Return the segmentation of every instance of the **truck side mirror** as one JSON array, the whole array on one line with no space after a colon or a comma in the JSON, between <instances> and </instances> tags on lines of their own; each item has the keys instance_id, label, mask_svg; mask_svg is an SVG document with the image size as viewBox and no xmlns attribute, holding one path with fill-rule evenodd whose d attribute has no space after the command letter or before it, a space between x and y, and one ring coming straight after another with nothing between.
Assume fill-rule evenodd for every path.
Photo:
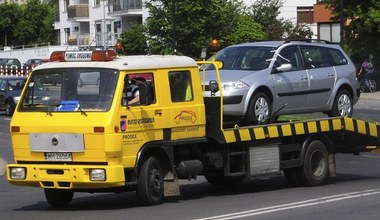
<instances>
[{"instance_id":1,"label":"truck side mirror","mask_svg":"<svg viewBox=\"0 0 380 220\"><path fill-rule=\"evenodd\" d=\"M215 80L211 80L209 83L209 89L211 93L211 96L215 96L215 93L219 91L219 86L217 81Z\"/></svg>"},{"instance_id":2,"label":"truck side mirror","mask_svg":"<svg viewBox=\"0 0 380 220\"><path fill-rule=\"evenodd\" d=\"M138 85L139 91L139 95L140 105L149 105L150 103L149 96L150 98L150 84L148 83L141 83L139 84Z\"/></svg>"}]
</instances>

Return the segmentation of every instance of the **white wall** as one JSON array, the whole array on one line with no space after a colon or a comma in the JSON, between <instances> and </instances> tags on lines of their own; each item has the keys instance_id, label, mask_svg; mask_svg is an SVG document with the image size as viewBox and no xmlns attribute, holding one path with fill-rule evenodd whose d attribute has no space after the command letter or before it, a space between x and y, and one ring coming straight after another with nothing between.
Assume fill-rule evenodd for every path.
<instances>
[{"instance_id":1,"label":"white wall","mask_svg":"<svg viewBox=\"0 0 380 220\"><path fill-rule=\"evenodd\" d=\"M280 10L280 14L279 16L285 19L290 19L295 25L297 21L297 7L312 7L318 1L314 0L283 0L283 6ZM309 24L309 26L315 35L317 35L317 24L315 23L313 24ZM247 6L251 6L253 3L257 1L262 1L260 0L243 0L243 1L246 5Z\"/></svg>"}]
</instances>

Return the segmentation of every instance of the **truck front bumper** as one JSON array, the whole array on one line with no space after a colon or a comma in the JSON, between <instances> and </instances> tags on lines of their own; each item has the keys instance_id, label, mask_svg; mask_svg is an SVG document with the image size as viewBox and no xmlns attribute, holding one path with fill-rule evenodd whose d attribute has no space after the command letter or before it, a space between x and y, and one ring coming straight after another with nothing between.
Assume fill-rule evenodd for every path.
<instances>
[{"instance_id":1,"label":"truck front bumper","mask_svg":"<svg viewBox=\"0 0 380 220\"><path fill-rule=\"evenodd\" d=\"M7 164L7 179L11 184L23 186L32 186L46 188L69 189L86 189L107 188L120 187L125 186L125 181L124 169L122 165L75 165L59 164L55 165L51 164Z\"/></svg>"}]
</instances>

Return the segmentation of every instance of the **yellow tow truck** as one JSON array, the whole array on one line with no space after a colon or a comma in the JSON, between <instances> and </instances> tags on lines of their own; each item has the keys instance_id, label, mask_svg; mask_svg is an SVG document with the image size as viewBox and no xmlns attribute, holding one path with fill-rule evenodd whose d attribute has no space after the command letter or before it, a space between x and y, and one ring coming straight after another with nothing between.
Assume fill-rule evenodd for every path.
<instances>
[{"instance_id":1,"label":"yellow tow truck","mask_svg":"<svg viewBox=\"0 0 380 220\"><path fill-rule=\"evenodd\" d=\"M217 75L221 63L206 61L197 62L186 56L117 56L113 50L97 50L93 51L58 51L51 54L51 62L35 68L28 78L10 124L14 163L7 165L7 179L12 185L42 187L48 203L55 207L69 206L75 192L119 192L135 190L139 201L146 206L163 202L165 196L179 196L178 179L191 179L203 174L210 183L218 185L236 185L246 177L283 174L292 186L314 186L324 184L329 176L335 176L335 153L358 153L372 150L379 145L379 125L349 118L326 118L322 119L247 126L226 126L223 120L223 100L221 95L205 97L202 77L205 65L215 65ZM220 83L216 80L208 83L207 89L214 95L220 89ZM134 88L138 88L139 103L129 104Z\"/></svg>"}]
</instances>

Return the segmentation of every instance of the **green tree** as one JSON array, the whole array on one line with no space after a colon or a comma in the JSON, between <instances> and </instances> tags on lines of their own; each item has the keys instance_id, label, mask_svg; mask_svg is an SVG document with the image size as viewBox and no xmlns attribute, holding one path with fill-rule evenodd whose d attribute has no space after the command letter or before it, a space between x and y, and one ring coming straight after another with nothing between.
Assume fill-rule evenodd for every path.
<instances>
[{"instance_id":1,"label":"green tree","mask_svg":"<svg viewBox=\"0 0 380 220\"><path fill-rule=\"evenodd\" d=\"M14 45L18 42L15 35L14 30L14 29L19 23L21 19L22 12L20 8L17 4L13 3L4 3L0 5L0 45L6 46L10 45Z\"/></svg>"},{"instance_id":2,"label":"green tree","mask_svg":"<svg viewBox=\"0 0 380 220\"><path fill-rule=\"evenodd\" d=\"M371 54L375 59L376 66L380 67L380 55L378 55L378 48L380 48L380 1L376 0L363 0L359 1L355 0L343 0L343 15L344 21L348 21L344 31L344 36L345 48L349 53L354 62L359 63L366 57L368 58ZM333 11L335 16L335 20L339 21L340 15L340 7L339 9L340 0L331 0L329 6Z\"/></svg>"},{"instance_id":3,"label":"green tree","mask_svg":"<svg viewBox=\"0 0 380 220\"><path fill-rule=\"evenodd\" d=\"M25 5L21 5L22 13L21 20L19 24L15 28L15 36L17 39L19 44L26 44L41 43L52 42L54 39L54 26L53 28L54 20L54 6L44 3L38 0L29 0Z\"/></svg>"},{"instance_id":4,"label":"green tree","mask_svg":"<svg viewBox=\"0 0 380 220\"><path fill-rule=\"evenodd\" d=\"M9 3L0 4L0 44L9 45L24 45L38 43L54 42L55 37L53 24L55 15L54 6L37 0L29 0L26 4L20 5Z\"/></svg>"},{"instance_id":5,"label":"green tree","mask_svg":"<svg viewBox=\"0 0 380 220\"><path fill-rule=\"evenodd\" d=\"M146 7L148 8L150 15L146 20L148 31L150 38L149 43L152 53L178 53L194 57L198 57L202 48L208 46L212 39L216 38L223 39L229 34L236 24L238 18L244 8L243 3L239 0L175 0L175 14L174 21L175 27L173 27L173 21L172 17L173 7L173 0L151 0L146 2ZM176 42L175 47L177 51L173 51L173 42ZM173 39L174 34L176 40ZM175 29L175 35L173 32Z\"/></svg>"},{"instance_id":6,"label":"green tree","mask_svg":"<svg viewBox=\"0 0 380 220\"><path fill-rule=\"evenodd\" d=\"M146 28L141 24L134 24L129 30L122 33L121 38L121 43L123 44L124 48L124 53L130 55L140 55L147 54L148 52L148 48L147 41L148 39L146 35Z\"/></svg>"},{"instance_id":7,"label":"green tree","mask_svg":"<svg viewBox=\"0 0 380 220\"><path fill-rule=\"evenodd\" d=\"M298 24L294 26L291 22L288 26L285 26L285 31L286 39L306 39L306 38L310 39L313 37L313 33L310 27L305 24Z\"/></svg>"},{"instance_id":8,"label":"green tree","mask_svg":"<svg viewBox=\"0 0 380 220\"><path fill-rule=\"evenodd\" d=\"M266 34L266 38L269 40L278 40L282 39L286 33L286 31L289 27L290 21L278 17L280 13L279 9L283 6L283 0L260 0L262 1L257 1L252 4L249 9L249 12L253 19L257 22L263 27Z\"/></svg>"},{"instance_id":9,"label":"green tree","mask_svg":"<svg viewBox=\"0 0 380 220\"><path fill-rule=\"evenodd\" d=\"M231 45L241 43L254 41L261 40L265 39L266 36L262 29L263 29L261 25L254 21L252 17L247 15L240 15L237 19L235 26L234 26L226 37L222 40L223 45Z\"/></svg>"}]
</instances>

